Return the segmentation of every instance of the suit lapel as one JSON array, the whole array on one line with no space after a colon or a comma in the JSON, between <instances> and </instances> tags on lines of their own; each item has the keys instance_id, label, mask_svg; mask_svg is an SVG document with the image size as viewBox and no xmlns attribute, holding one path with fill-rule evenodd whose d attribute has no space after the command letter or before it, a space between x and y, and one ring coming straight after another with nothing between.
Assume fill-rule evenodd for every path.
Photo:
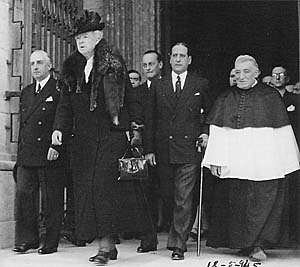
<instances>
[{"instance_id":1,"label":"suit lapel","mask_svg":"<svg viewBox=\"0 0 300 267\"><path fill-rule=\"evenodd\" d=\"M51 76L49 80L39 94L35 96L34 94L35 88L35 84L34 84L32 92L32 101L30 107L28 111L25 115L24 117L24 121L26 121L32 114L40 105L48 96L50 96L53 90L54 87L55 89L55 81Z\"/></svg>"}]
</instances>

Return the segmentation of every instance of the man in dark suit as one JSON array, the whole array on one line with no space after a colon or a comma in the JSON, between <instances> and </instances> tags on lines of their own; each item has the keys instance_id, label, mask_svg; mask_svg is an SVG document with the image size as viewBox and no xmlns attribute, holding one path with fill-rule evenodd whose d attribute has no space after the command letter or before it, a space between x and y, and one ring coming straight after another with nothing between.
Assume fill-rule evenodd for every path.
<instances>
[{"instance_id":1,"label":"man in dark suit","mask_svg":"<svg viewBox=\"0 0 300 267\"><path fill-rule=\"evenodd\" d=\"M288 116L296 138L299 147L300 136L299 129L300 96L296 94L287 91L286 87L289 82L289 76L286 67L280 65L276 65L272 70L272 76L270 85L276 89L280 94L286 108ZM292 241L299 243L300 241L300 228L299 224L300 220L300 209L299 205L300 201L300 192L299 171L297 171L287 175L289 192L288 196L289 212L289 233Z\"/></svg>"},{"instance_id":2,"label":"man in dark suit","mask_svg":"<svg viewBox=\"0 0 300 267\"><path fill-rule=\"evenodd\" d=\"M200 156L199 149L196 144L200 143L202 146L206 146L208 138L208 128L203 123L210 107L210 103L208 95L208 81L187 71L188 67L191 63L192 59L188 45L184 43L177 43L171 48L170 61L172 71L171 75L165 77L153 83L150 97L151 101L149 115L149 120L145 127L145 149L146 157L152 166L157 164L158 172L162 193L169 208L173 211L173 215L168 240L167 248L173 251L172 256L173 260L184 260L184 253L187 249L186 245L191 223L193 192L196 179L199 174Z\"/></svg>"},{"instance_id":3,"label":"man in dark suit","mask_svg":"<svg viewBox=\"0 0 300 267\"><path fill-rule=\"evenodd\" d=\"M148 112L149 106L151 103L149 101L149 96L151 88L152 82L157 81L155 80L161 79L161 71L163 67L163 62L161 54L158 51L154 50L149 50L145 52L144 52L142 60L142 65L144 73L146 77L146 81L138 87L138 89L142 95L143 96L141 96L144 102L144 121L148 120Z\"/></svg>"},{"instance_id":4,"label":"man in dark suit","mask_svg":"<svg viewBox=\"0 0 300 267\"><path fill-rule=\"evenodd\" d=\"M35 82L29 85L22 90L20 100L20 127L17 158L17 178L16 209L15 246L13 251L23 253L30 249L37 249L39 246L39 231L38 218L39 210L37 206L39 194L39 187L41 187L43 206L45 216L46 236L44 246L38 250L38 254L48 254L56 252L58 247L60 227L63 214L63 189L64 167L63 148L60 148L60 154L57 148L51 145L51 137L56 109L59 100L60 94L56 89L56 81L51 77L50 72L52 65L49 57L47 53L41 50L34 51L30 58L31 71Z\"/></svg>"},{"instance_id":5,"label":"man in dark suit","mask_svg":"<svg viewBox=\"0 0 300 267\"><path fill-rule=\"evenodd\" d=\"M282 97L284 103L287 109L288 115L297 140L299 147L299 117L300 99L299 95L292 93L291 93L286 90L286 87L289 81L289 77L286 68L283 66L279 65L274 67L272 71L271 86L278 90L278 91Z\"/></svg>"},{"instance_id":6,"label":"man in dark suit","mask_svg":"<svg viewBox=\"0 0 300 267\"><path fill-rule=\"evenodd\" d=\"M149 219L152 226L152 231L145 233L141 234L141 241L140 245L137 249L137 253L143 253L157 250L157 243L158 243L156 231L156 224L158 221L158 209L161 208L162 210L162 205L160 196L159 191L159 184L157 176L157 170L152 165L149 169L149 181L143 184L144 190L146 193L147 201L145 209L149 214ZM161 72L163 65L162 56L158 51L154 50L147 50L143 55L142 61L142 65L144 73L146 77L146 81L137 88L138 93L143 103L143 117L145 124L147 124L149 111L151 103L150 102L150 98L151 84L156 80L161 78ZM157 206L160 204L160 207Z\"/></svg>"}]
</instances>

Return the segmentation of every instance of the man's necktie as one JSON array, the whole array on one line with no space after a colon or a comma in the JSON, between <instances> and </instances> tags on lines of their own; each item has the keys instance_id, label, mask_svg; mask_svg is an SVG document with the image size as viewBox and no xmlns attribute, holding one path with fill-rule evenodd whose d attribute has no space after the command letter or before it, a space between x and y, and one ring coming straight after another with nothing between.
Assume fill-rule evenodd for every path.
<instances>
[{"instance_id":1,"label":"man's necktie","mask_svg":"<svg viewBox=\"0 0 300 267\"><path fill-rule=\"evenodd\" d=\"M40 93L41 89L41 85L42 84L38 83L38 87L35 93L38 94Z\"/></svg>"},{"instance_id":2,"label":"man's necktie","mask_svg":"<svg viewBox=\"0 0 300 267\"><path fill-rule=\"evenodd\" d=\"M181 94L181 90L182 92L181 87L181 82L179 74L177 77L177 80L175 84L175 91L176 97L178 100Z\"/></svg>"}]
</instances>

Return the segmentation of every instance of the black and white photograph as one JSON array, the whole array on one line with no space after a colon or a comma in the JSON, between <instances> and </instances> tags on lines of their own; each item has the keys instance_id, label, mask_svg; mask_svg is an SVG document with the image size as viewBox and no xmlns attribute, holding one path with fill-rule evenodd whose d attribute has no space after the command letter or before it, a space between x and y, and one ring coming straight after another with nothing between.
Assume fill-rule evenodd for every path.
<instances>
[{"instance_id":1,"label":"black and white photograph","mask_svg":"<svg viewBox=\"0 0 300 267\"><path fill-rule=\"evenodd\" d=\"M0 119L0 267L67 267L102 266L131 267L297 267L300 262L300 0L0 0L0 77L2 85Z\"/></svg>"}]
</instances>

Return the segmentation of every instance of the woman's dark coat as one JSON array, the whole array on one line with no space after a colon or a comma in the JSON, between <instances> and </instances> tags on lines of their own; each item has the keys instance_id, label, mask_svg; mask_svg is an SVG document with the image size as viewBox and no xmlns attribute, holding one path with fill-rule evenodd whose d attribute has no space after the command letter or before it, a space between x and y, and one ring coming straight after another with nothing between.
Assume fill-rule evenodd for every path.
<instances>
[{"instance_id":1,"label":"woman's dark coat","mask_svg":"<svg viewBox=\"0 0 300 267\"><path fill-rule=\"evenodd\" d=\"M143 222L138 220L145 217L141 216L140 200L140 187L132 182L124 182L116 181L119 175L118 168L118 160L126 150L128 143L125 131L129 130L131 120L141 124L141 107L131 86L127 75L122 76L126 69L121 57L108 47L106 41L102 40L96 47L93 69L89 78L89 82L85 85L84 76L85 58L77 52L67 58L63 65L60 87L62 91L61 98L57 111L55 129L62 131L64 139L72 131L73 135L70 147L71 166L74 183L74 188L76 219L76 238L83 240L91 240L95 238L122 231L143 231ZM107 51L114 60L125 70L114 76L115 67L111 65L106 54L105 63L97 58L96 53L105 54ZM120 99L110 104L104 89L105 79L109 79L108 86L114 86L118 87L111 95ZM112 113L108 106L113 106L117 102L119 106L112 109L118 110L120 123L119 127L113 127L111 117ZM92 101L96 101L95 109L91 109ZM104 72L102 63L107 65ZM115 76L119 81L110 78ZM126 89L122 90L122 82ZM118 96L114 93L122 92Z\"/></svg>"}]
</instances>

